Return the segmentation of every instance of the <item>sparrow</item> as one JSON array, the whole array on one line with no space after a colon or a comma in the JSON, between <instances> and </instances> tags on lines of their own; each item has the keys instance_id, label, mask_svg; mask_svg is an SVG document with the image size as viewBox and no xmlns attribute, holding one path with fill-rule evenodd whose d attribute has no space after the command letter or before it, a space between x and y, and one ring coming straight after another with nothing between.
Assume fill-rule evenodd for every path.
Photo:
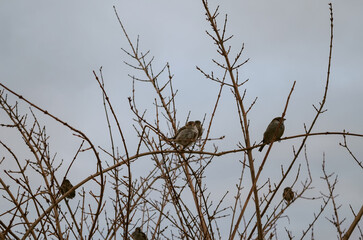
<instances>
[{"instance_id":1,"label":"sparrow","mask_svg":"<svg viewBox=\"0 0 363 240\"><path fill-rule=\"evenodd\" d=\"M198 120L199 124L193 121L189 121L186 125L179 129L174 137L169 140L171 140L182 146L185 148L189 146L194 142L197 140L198 136L202 134L198 129L198 127L199 125L201 129L200 120L199 122Z\"/></svg>"},{"instance_id":2,"label":"sparrow","mask_svg":"<svg viewBox=\"0 0 363 240\"><path fill-rule=\"evenodd\" d=\"M283 199L289 203L294 199L294 193L290 187L286 187L284 190L283 195Z\"/></svg>"},{"instance_id":3,"label":"sparrow","mask_svg":"<svg viewBox=\"0 0 363 240\"><path fill-rule=\"evenodd\" d=\"M148 239L146 235L146 234L141 231L140 227L137 227L134 232L133 232L131 236L132 236L134 240L146 240Z\"/></svg>"},{"instance_id":4,"label":"sparrow","mask_svg":"<svg viewBox=\"0 0 363 240\"><path fill-rule=\"evenodd\" d=\"M68 192L72 187L73 189L73 186L69 180L68 179L64 179L59 189L60 191L63 195ZM65 197L68 198L73 199L75 196L75 190L73 190L70 194Z\"/></svg>"},{"instance_id":5,"label":"sparrow","mask_svg":"<svg viewBox=\"0 0 363 240\"><path fill-rule=\"evenodd\" d=\"M262 143L263 141L263 145L259 148L260 153L262 151L265 145L271 143L271 142L276 140L280 140L280 139L284 132L285 127L284 126L284 122L286 119L280 117L276 117L271 121L266 130L264 133ZM280 125L279 129L277 129L279 125L280 124ZM280 122L280 120L281 121L281 125Z\"/></svg>"}]
</instances>

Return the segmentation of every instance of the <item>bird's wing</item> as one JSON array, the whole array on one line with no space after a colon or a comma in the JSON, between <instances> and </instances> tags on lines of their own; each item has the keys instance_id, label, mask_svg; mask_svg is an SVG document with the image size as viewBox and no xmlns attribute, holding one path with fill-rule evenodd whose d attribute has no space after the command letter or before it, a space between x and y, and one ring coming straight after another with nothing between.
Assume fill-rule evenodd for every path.
<instances>
[{"instance_id":1,"label":"bird's wing","mask_svg":"<svg viewBox=\"0 0 363 240\"><path fill-rule=\"evenodd\" d=\"M184 126L178 130L177 131L175 135L172 139L176 139L177 137L180 133L182 131L187 128L185 127L187 126Z\"/></svg>"}]
</instances>

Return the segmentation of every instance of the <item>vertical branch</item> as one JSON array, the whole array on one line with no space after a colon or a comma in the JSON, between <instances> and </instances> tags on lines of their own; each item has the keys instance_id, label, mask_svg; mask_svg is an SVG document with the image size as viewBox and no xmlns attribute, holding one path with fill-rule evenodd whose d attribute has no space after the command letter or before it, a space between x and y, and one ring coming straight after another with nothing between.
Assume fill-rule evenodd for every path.
<instances>
[{"instance_id":1,"label":"vertical branch","mask_svg":"<svg viewBox=\"0 0 363 240\"><path fill-rule=\"evenodd\" d=\"M109 98L104 88L95 71L93 71L94 76L100 87L112 114L113 117L116 122L117 128L121 137L122 142L125 150L126 158L129 159L129 155L128 150L122 129L115 112L113 108ZM128 170L128 177L127 175L128 182L127 186L128 186L127 204L126 211L126 221L124 227L125 231L124 235L124 239L127 240L128 227L129 223L130 208L131 202L132 187L132 183L131 166L129 161L126 161L126 165Z\"/></svg>"},{"instance_id":2,"label":"vertical branch","mask_svg":"<svg viewBox=\"0 0 363 240\"><path fill-rule=\"evenodd\" d=\"M328 187L329 195L327 196L331 199L333 207L334 213L334 217L333 215L332 220L328 220L335 226L337 231L339 235L339 239L342 239L343 232L342 231L340 226L341 226L342 221L339 220L339 218L338 209L339 209L341 205L339 206L337 206L337 205L334 194L335 187L338 182L338 178L336 174L334 181L331 184L329 178L333 176L335 174L333 173L328 175L325 169L325 153L323 156L323 161L322 168L324 176L325 177L321 177L325 180Z\"/></svg>"},{"instance_id":3,"label":"vertical branch","mask_svg":"<svg viewBox=\"0 0 363 240\"><path fill-rule=\"evenodd\" d=\"M119 17L115 5L113 8L119 23L125 36L128 41L132 51L132 54L128 53L131 56L137 61L140 67L140 68L145 74L149 80L152 84L158 95L163 107L167 113L168 119L170 119L172 125L174 130L176 130L176 123L171 119L174 119L166 103L164 98L158 88L156 84L156 77L152 76L148 69L150 65L152 60L147 64L145 65L143 61L143 60L146 55L147 54L139 56L138 49L138 44L136 49L133 43L132 43L120 18Z\"/></svg>"},{"instance_id":4,"label":"vertical branch","mask_svg":"<svg viewBox=\"0 0 363 240\"><path fill-rule=\"evenodd\" d=\"M320 115L320 114L325 112L324 107L326 100L327 96L330 77L331 62L333 45L333 12L332 5L333 4L329 3L330 19L330 39L329 48L328 63L326 80L325 87L323 95L322 100L319 104L320 104L320 107L318 108L313 105L314 109L316 110L316 114L308 130L305 130L306 134L299 147L297 151L298 152L294 152L294 157L291 163L283 176L281 180L276 187L269 200L262 212L261 215L262 216L265 214L268 209L269 204L271 203L279 189L294 165L297 159L304 147L307 140L310 135L312 130Z\"/></svg>"},{"instance_id":5,"label":"vertical branch","mask_svg":"<svg viewBox=\"0 0 363 240\"><path fill-rule=\"evenodd\" d=\"M217 45L219 50L218 51L224 59L226 65L224 68L227 70L232 83L234 93L237 104L240 109L242 113L242 118L240 123L247 150L247 154L249 163L251 178L252 183L256 182L254 165L250 140L249 128L248 124L247 115L239 90L240 85L238 83L233 71L236 67L231 64L229 57L230 48L227 50L223 44L232 37L225 38L225 32L226 28L227 18L225 18L225 22L222 35L221 36L217 25L216 18L218 14L218 8L213 15L210 13L207 0L202 0L206 13L207 19L211 25L215 35L215 37L212 37ZM253 190L256 212L257 223L258 229L258 239L262 240L263 236L261 218L260 207L257 187L254 185ZM235 228L231 236L232 240L236 233L237 229ZM236 226L240 225L238 220ZM240 54L235 58L238 59ZM224 65L218 64L222 67Z\"/></svg>"}]
</instances>

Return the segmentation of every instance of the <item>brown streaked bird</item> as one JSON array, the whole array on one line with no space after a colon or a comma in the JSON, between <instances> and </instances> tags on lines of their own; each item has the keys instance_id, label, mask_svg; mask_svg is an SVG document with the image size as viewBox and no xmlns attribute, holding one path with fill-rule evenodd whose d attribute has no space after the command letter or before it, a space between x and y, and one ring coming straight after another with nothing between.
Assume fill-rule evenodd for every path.
<instances>
[{"instance_id":1,"label":"brown streaked bird","mask_svg":"<svg viewBox=\"0 0 363 240\"><path fill-rule=\"evenodd\" d=\"M174 137L169 140L171 140L182 146L185 148L189 146L194 142L195 142L198 137L199 133L198 129L195 122L193 121L189 121L186 125L179 129Z\"/></svg>"},{"instance_id":2,"label":"brown streaked bird","mask_svg":"<svg viewBox=\"0 0 363 240\"><path fill-rule=\"evenodd\" d=\"M73 189L73 186L69 180L68 179L64 179L59 189L60 191L63 195L68 192L72 187ZM75 196L75 190L73 190L70 194L65 197L68 198L73 199Z\"/></svg>"},{"instance_id":3,"label":"brown streaked bird","mask_svg":"<svg viewBox=\"0 0 363 240\"><path fill-rule=\"evenodd\" d=\"M280 139L284 132L285 126L284 127L284 122L286 119L280 117L276 117L271 121L266 130L264 133L262 142L263 144L259 149L260 153L262 151L265 145L270 143L273 141L280 140ZM280 123L281 120L281 125ZM276 128L278 128L279 126L279 129Z\"/></svg>"},{"instance_id":4,"label":"brown streaked bird","mask_svg":"<svg viewBox=\"0 0 363 240\"><path fill-rule=\"evenodd\" d=\"M289 203L294 199L294 195L295 195L291 188L292 187L286 187L284 190L283 195L283 199Z\"/></svg>"}]
</instances>

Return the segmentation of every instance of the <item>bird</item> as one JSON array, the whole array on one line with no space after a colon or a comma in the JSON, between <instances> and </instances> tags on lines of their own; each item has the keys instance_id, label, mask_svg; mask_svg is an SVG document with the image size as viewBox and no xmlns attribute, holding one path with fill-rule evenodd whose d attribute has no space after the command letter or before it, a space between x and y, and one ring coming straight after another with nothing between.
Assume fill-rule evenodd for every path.
<instances>
[{"instance_id":1,"label":"bird","mask_svg":"<svg viewBox=\"0 0 363 240\"><path fill-rule=\"evenodd\" d=\"M146 240L148 239L146 235L146 234L141 231L140 227L137 227L134 232L133 232L131 236L132 236L134 240Z\"/></svg>"},{"instance_id":2,"label":"bird","mask_svg":"<svg viewBox=\"0 0 363 240\"><path fill-rule=\"evenodd\" d=\"M59 189L60 191L63 195L68 192L72 187L73 189L73 186L69 180L68 179L64 179ZM68 198L73 199L75 196L75 191L74 189L71 193L66 196L66 198Z\"/></svg>"},{"instance_id":3,"label":"bird","mask_svg":"<svg viewBox=\"0 0 363 240\"><path fill-rule=\"evenodd\" d=\"M201 129L200 122L199 120L199 124L193 121L189 121L186 125L179 129L173 138L169 139L170 140L171 140L182 146L185 148L189 146L194 142L197 140L198 136L202 134L198 129L198 127L199 125Z\"/></svg>"},{"instance_id":4,"label":"bird","mask_svg":"<svg viewBox=\"0 0 363 240\"><path fill-rule=\"evenodd\" d=\"M262 142L263 144L259 149L260 153L262 151L265 145L271 143L271 142L276 140L280 140L280 139L284 132L285 127L284 126L284 122L286 119L280 117L276 117L271 121L266 130L264 133ZM279 129L278 128L277 130L278 126L280 126ZM281 121L281 125L280 123Z\"/></svg>"},{"instance_id":5,"label":"bird","mask_svg":"<svg viewBox=\"0 0 363 240\"><path fill-rule=\"evenodd\" d=\"M286 187L284 190L283 195L283 199L289 203L294 199L294 193L291 188L292 187Z\"/></svg>"}]
</instances>

